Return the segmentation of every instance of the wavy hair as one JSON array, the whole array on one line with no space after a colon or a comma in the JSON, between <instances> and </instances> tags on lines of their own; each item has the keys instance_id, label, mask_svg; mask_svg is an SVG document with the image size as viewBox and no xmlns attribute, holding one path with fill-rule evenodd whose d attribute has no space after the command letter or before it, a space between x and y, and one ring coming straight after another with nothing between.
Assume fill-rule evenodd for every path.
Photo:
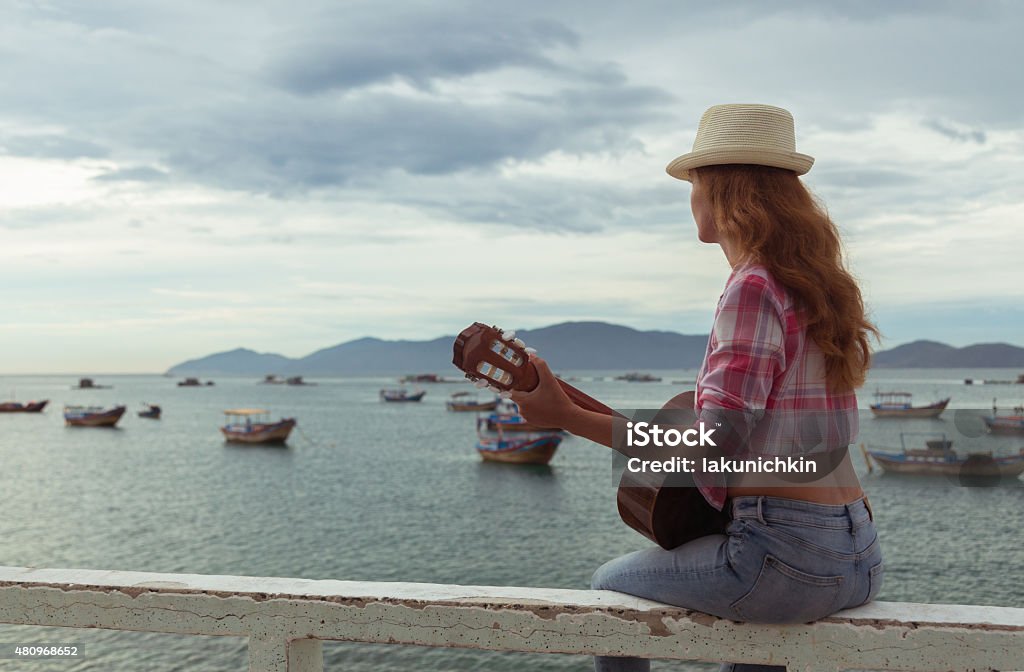
<instances>
[{"instance_id":1,"label":"wavy hair","mask_svg":"<svg viewBox=\"0 0 1024 672\"><path fill-rule=\"evenodd\" d=\"M879 338L878 328L868 319L858 284L844 265L842 243L837 227L793 171L778 168L750 165L721 165L695 168L702 189L709 202L714 223L720 238L727 240L747 259L764 266L779 283L789 291L801 316L808 335L824 354L827 385L831 391L852 391L863 384L870 364L870 337Z\"/></svg>"}]
</instances>

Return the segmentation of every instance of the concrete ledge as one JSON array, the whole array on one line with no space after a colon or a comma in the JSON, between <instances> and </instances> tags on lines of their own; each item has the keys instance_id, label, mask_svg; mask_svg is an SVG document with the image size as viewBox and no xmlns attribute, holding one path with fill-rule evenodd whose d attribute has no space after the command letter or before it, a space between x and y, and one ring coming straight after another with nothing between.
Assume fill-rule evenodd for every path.
<instances>
[{"instance_id":1,"label":"concrete ledge","mask_svg":"<svg viewBox=\"0 0 1024 672\"><path fill-rule=\"evenodd\" d=\"M596 591L272 578L0 567L0 623L242 637L249 637L251 671L322 670L320 639L530 652L617 655L716 662L725 661L788 665L791 670L1024 670L1024 608L876 602L808 625L774 626L742 624L608 591Z\"/></svg>"}]
</instances>

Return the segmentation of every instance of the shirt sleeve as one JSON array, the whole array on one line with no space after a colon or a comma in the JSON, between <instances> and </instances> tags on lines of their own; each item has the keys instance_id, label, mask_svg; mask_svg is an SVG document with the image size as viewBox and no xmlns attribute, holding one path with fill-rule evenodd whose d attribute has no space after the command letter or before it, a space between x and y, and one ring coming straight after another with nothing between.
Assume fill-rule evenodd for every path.
<instances>
[{"instance_id":1,"label":"shirt sleeve","mask_svg":"<svg viewBox=\"0 0 1024 672\"><path fill-rule=\"evenodd\" d=\"M713 328L713 347L708 354L697 400L697 409L725 409L746 411L765 410L775 379L785 368L785 334L782 303L772 292L764 278L756 275L748 275L727 287L721 299Z\"/></svg>"},{"instance_id":2,"label":"shirt sleeve","mask_svg":"<svg viewBox=\"0 0 1024 672\"><path fill-rule=\"evenodd\" d=\"M762 276L748 275L730 284L722 295L712 331L711 346L706 357L703 376L699 382L696 404L698 419L704 426L717 428L716 456L734 456L745 452L749 438L764 413L776 378L786 368L784 314L782 305ZM698 471L694 476L695 483L709 503L719 510L723 509L727 488L726 475L722 473Z\"/></svg>"}]
</instances>

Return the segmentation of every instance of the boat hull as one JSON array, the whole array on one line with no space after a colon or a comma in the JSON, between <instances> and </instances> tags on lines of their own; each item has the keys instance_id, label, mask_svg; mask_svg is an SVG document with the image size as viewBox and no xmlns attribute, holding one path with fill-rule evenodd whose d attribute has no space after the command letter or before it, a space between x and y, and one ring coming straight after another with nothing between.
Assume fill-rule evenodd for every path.
<instances>
[{"instance_id":1,"label":"boat hull","mask_svg":"<svg viewBox=\"0 0 1024 672\"><path fill-rule=\"evenodd\" d=\"M885 472L904 474L932 476L978 477L987 478L1017 477L1024 471L1024 448L1020 455L1001 457L969 456L964 459L954 459L914 457L903 454L869 450L868 454Z\"/></svg>"},{"instance_id":2,"label":"boat hull","mask_svg":"<svg viewBox=\"0 0 1024 672\"><path fill-rule=\"evenodd\" d=\"M482 439L478 442L476 447L482 459L486 461L521 464L548 464L554 455L563 437L556 435L545 435L534 438L506 439Z\"/></svg>"},{"instance_id":3,"label":"boat hull","mask_svg":"<svg viewBox=\"0 0 1024 672\"><path fill-rule=\"evenodd\" d=\"M561 432L562 430L555 428L545 428L534 425L522 420L504 420L488 418L486 422L486 427L487 431L495 432L512 433Z\"/></svg>"},{"instance_id":4,"label":"boat hull","mask_svg":"<svg viewBox=\"0 0 1024 672\"><path fill-rule=\"evenodd\" d=\"M888 408L883 405L874 404L870 407L873 414L878 418L938 418L946 408L951 399L948 398L927 406L900 408Z\"/></svg>"},{"instance_id":5,"label":"boat hull","mask_svg":"<svg viewBox=\"0 0 1024 672\"><path fill-rule=\"evenodd\" d=\"M6 402L0 403L0 413L37 413L42 412L48 403L48 399L43 401L31 402L24 404L17 402Z\"/></svg>"},{"instance_id":6,"label":"boat hull","mask_svg":"<svg viewBox=\"0 0 1024 672\"><path fill-rule=\"evenodd\" d=\"M426 393L425 391L417 393L401 396L381 395L382 400L389 403L396 403L419 402L422 400Z\"/></svg>"},{"instance_id":7,"label":"boat hull","mask_svg":"<svg viewBox=\"0 0 1024 672\"><path fill-rule=\"evenodd\" d=\"M1024 434L1024 416L984 416L983 419L990 432L997 434Z\"/></svg>"},{"instance_id":8,"label":"boat hull","mask_svg":"<svg viewBox=\"0 0 1024 672\"><path fill-rule=\"evenodd\" d=\"M255 424L250 427L232 426L220 427L227 443L246 444L284 444L297 422L293 419L289 418L276 423L260 424Z\"/></svg>"},{"instance_id":9,"label":"boat hull","mask_svg":"<svg viewBox=\"0 0 1024 672\"><path fill-rule=\"evenodd\" d=\"M127 407L121 406L103 412L87 413L71 413L65 412L65 422L67 426L84 427L114 427L123 415Z\"/></svg>"},{"instance_id":10,"label":"boat hull","mask_svg":"<svg viewBox=\"0 0 1024 672\"><path fill-rule=\"evenodd\" d=\"M474 403L447 402L447 410L453 412L476 412L493 411L496 409L498 401L494 400L495 401Z\"/></svg>"}]
</instances>

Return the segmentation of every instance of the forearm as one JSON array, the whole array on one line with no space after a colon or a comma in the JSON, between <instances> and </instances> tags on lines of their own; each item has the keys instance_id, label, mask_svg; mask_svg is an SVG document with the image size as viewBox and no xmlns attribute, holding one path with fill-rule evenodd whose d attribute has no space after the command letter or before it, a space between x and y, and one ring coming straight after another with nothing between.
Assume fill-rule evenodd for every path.
<instances>
[{"instance_id":1,"label":"forearm","mask_svg":"<svg viewBox=\"0 0 1024 672\"><path fill-rule=\"evenodd\" d=\"M563 429L573 434L611 448L613 444L613 417L575 407L566 417L566 422L562 425Z\"/></svg>"}]
</instances>

